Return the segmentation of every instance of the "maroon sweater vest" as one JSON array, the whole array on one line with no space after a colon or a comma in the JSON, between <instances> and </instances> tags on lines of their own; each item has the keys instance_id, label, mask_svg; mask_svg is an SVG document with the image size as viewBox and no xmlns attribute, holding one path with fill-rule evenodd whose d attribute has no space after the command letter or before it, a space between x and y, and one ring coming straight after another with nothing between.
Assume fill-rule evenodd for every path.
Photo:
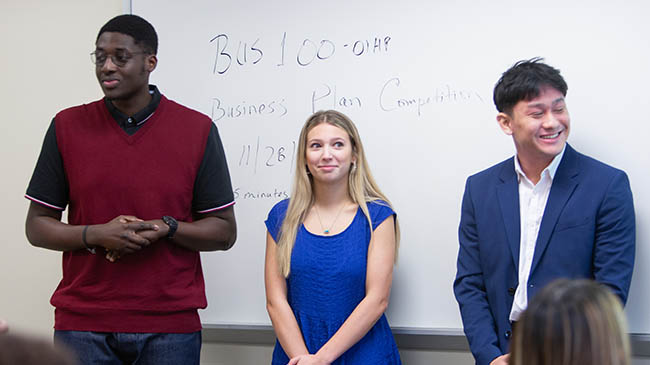
<instances>
[{"instance_id":1,"label":"maroon sweater vest","mask_svg":"<svg viewBox=\"0 0 650 365\"><path fill-rule=\"evenodd\" d=\"M102 100L64 110L57 115L55 124L57 141L69 186L69 203L68 222L73 225L88 225L105 223L120 215L132 215L145 220L159 219L164 215L174 216L180 221L192 221L192 203L194 183L201 163L212 122L208 117L169 100L163 96L157 110L135 134L130 136L120 128L110 114ZM55 330L68 330L112 332L160 332L185 333L200 330L201 326L197 310L207 306L199 253L183 248L165 240L160 240L138 252L123 257L114 264L105 259L105 250L100 250L94 255L84 250L63 253L63 277L51 300L55 309Z\"/></svg>"}]
</instances>

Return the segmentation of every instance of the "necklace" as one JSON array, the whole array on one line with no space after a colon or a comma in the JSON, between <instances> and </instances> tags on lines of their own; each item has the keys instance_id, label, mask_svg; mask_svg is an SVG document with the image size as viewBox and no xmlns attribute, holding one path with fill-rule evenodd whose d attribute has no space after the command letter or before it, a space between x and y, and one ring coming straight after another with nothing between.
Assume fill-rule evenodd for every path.
<instances>
[{"instance_id":1,"label":"necklace","mask_svg":"<svg viewBox=\"0 0 650 365\"><path fill-rule=\"evenodd\" d=\"M324 227L322 221L319 211L316 205L314 205L314 208L316 212L321 228L322 229L324 234L327 235L329 234L332 227L333 227L339 216L346 204L344 203L339 210L333 221L330 225L329 228Z\"/></svg>"}]
</instances>

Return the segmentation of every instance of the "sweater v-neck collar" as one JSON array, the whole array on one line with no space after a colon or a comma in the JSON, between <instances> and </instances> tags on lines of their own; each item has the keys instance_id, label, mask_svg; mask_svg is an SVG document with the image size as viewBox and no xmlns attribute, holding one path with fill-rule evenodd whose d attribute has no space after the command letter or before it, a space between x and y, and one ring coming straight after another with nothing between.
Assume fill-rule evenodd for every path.
<instances>
[{"instance_id":1,"label":"sweater v-neck collar","mask_svg":"<svg viewBox=\"0 0 650 365\"><path fill-rule=\"evenodd\" d=\"M114 115L106 103L104 103L105 117L106 122L110 125L112 129L124 139L127 144L132 145L142 138L156 123L159 118L158 117L164 109L166 98L159 94L160 96L156 103L156 108L144 118L134 133L130 134L123 128L120 125L116 120Z\"/></svg>"}]
</instances>

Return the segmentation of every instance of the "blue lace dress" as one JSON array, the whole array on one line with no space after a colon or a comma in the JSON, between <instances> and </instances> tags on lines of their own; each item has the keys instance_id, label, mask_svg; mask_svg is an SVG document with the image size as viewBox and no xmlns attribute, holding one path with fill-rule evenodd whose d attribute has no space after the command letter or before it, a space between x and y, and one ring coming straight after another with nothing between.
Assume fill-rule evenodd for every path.
<instances>
[{"instance_id":1,"label":"blue lace dress","mask_svg":"<svg viewBox=\"0 0 650 365\"><path fill-rule=\"evenodd\" d=\"M367 257L371 233L366 217L359 207L351 224L341 233L328 236L316 235L306 230L303 225L299 228L291 259L291 272L287 280L287 298L295 316L307 347L310 353L315 353L330 339L365 296ZM365 336L337 359L331 365L390 365L401 364L399 353L385 315L382 315ZM270 234L277 243L280 228L288 206L288 200L283 200L272 208L265 223ZM376 201L368 204L373 230L386 219L396 213L382 201ZM277 340L272 361L272 365L286 365L289 359Z\"/></svg>"}]
</instances>

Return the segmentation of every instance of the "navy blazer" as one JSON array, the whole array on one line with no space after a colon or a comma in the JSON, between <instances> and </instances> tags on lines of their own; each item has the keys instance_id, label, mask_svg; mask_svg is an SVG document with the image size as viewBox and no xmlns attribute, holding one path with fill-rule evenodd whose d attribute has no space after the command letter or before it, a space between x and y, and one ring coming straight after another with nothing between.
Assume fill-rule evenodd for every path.
<instances>
[{"instance_id":1,"label":"navy blazer","mask_svg":"<svg viewBox=\"0 0 650 365\"><path fill-rule=\"evenodd\" d=\"M627 175L623 172L577 152L567 144L553 181L537 238L528 284L528 296L529 300L546 284L557 278L592 278L609 286L625 303L630 285L635 257L635 221L632 195ZM459 230L459 249L454 292L460 308L465 333L477 364L488 364L495 358L508 352L511 327L509 316L518 282L518 273L520 242L520 222L518 180L513 157L468 178L464 192Z\"/></svg>"}]
</instances>

